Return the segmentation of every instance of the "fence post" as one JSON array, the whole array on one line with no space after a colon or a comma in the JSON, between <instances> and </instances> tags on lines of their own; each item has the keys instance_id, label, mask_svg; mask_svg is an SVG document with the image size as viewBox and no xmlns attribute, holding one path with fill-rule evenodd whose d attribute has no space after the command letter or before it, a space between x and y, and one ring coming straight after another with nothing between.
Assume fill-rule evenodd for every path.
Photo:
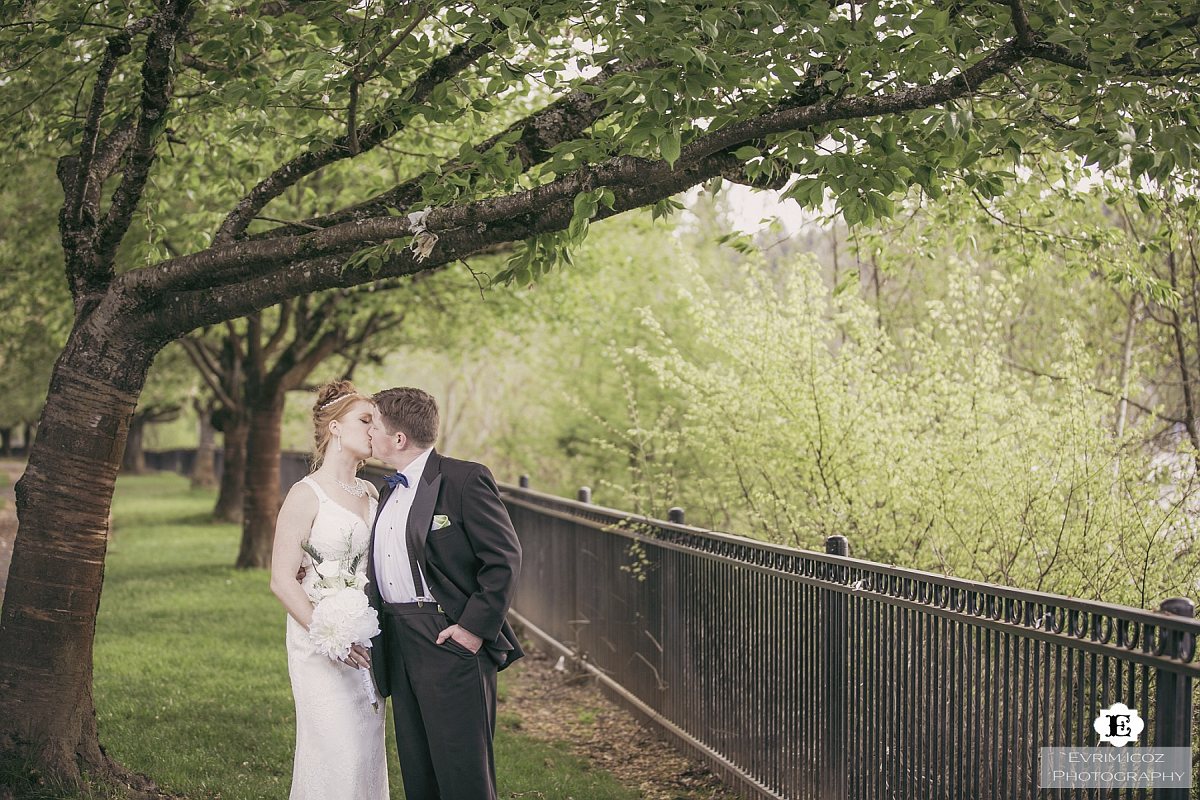
<instances>
[{"instance_id":1,"label":"fence post","mask_svg":"<svg viewBox=\"0 0 1200 800\"><path fill-rule=\"evenodd\" d=\"M684 524L685 518L685 513L683 508L679 507L673 507L668 510L668 521L677 524Z\"/></svg>"},{"instance_id":2,"label":"fence post","mask_svg":"<svg viewBox=\"0 0 1200 800\"><path fill-rule=\"evenodd\" d=\"M582 503L591 503L591 491L590 487L584 486L578 490L577 497L578 501Z\"/></svg>"},{"instance_id":3,"label":"fence post","mask_svg":"<svg viewBox=\"0 0 1200 800\"><path fill-rule=\"evenodd\" d=\"M518 484L519 488L526 489L530 488L530 477L526 474L521 474L518 479Z\"/></svg>"},{"instance_id":4,"label":"fence post","mask_svg":"<svg viewBox=\"0 0 1200 800\"><path fill-rule=\"evenodd\" d=\"M842 556L849 556L849 545L847 537L843 535L833 535L825 538L825 549L827 554Z\"/></svg>"},{"instance_id":5,"label":"fence post","mask_svg":"<svg viewBox=\"0 0 1200 800\"><path fill-rule=\"evenodd\" d=\"M845 752L848 683L847 670L847 619L848 597L843 593L828 587L823 593L823 626L825 661L824 688L825 740L822 747L823 780L821 800L845 800L847 768ZM849 540L840 534L825 538L825 550L828 555L849 556ZM831 568L829 578L831 584L843 583L845 567L839 565Z\"/></svg>"},{"instance_id":6,"label":"fence post","mask_svg":"<svg viewBox=\"0 0 1200 800\"><path fill-rule=\"evenodd\" d=\"M1182 747L1191 748L1192 718L1192 680L1190 676L1160 669L1156 671L1155 724L1154 746L1158 748L1165 747ZM1171 631L1160 634L1166 637L1164 655L1168 657L1178 657L1195 646L1190 634ZM1190 618L1195 617L1195 604L1187 598L1176 597L1164 600L1158 609L1161 613ZM1156 788L1153 792L1153 800L1188 800L1189 789L1174 789Z\"/></svg>"}]
</instances>

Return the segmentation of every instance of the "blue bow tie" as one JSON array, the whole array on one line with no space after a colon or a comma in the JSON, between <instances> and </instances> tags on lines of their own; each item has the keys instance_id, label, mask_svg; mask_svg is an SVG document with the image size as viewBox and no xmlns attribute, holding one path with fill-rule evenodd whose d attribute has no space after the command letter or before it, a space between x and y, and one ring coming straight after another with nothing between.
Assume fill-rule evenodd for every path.
<instances>
[{"instance_id":1,"label":"blue bow tie","mask_svg":"<svg viewBox=\"0 0 1200 800\"><path fill-rule=\"evenodd\" d=\"M408 489L409 483L405 475L401 472L397 472L392 474L384 476L384 480L391 489L395 489L396 485L401 485Z\"/></svg>"}]
</instances>

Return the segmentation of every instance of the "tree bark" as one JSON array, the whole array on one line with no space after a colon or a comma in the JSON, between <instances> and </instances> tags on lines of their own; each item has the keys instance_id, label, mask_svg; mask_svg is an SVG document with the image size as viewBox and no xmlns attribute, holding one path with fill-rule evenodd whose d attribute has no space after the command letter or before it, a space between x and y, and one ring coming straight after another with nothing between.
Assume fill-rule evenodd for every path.
<instances>
[{"instance_id":1,"label":"tree bark","mask_svg":"<svg viewBox=\"0 0 1200 800\"><path fill-rule=\"evenodd\" d=\"M1124 435L1128 416L1128 397L1130 386L1130 378L1137 327L1141 314L1141 299L1140 294L1134 292L1128 304L1128 310L1125 330L1122 343L1122 358L1119 376L1119 387L1120 395L1118 401L1114 428L1115 436L1119 439Z\"/></svg>"},{"instance_id":2,"label":"tree bark","mask_svg":"<svg viewBox=\"0 0 1200 800\"><path fill-rule=\"evenodd\" d=\"M103 578L111 499L136 401L157 347L115 334L119 324L111 318L91 324L86 319L75 326L55 367L37 438L30 448L26 471L16 486L16 504L19 523L0 622L0 755L35 763L43 773L78 783L84 775L118 780L139 790L151 786L144 779L129 775L106 755L99 745L92 691L93 638ZM64 480L70 483L70 502L64 502Z\"/></svg>"},{"instance_id":3,"label":"tree bark","mask_svg":"<svg viewBox=\"0 0 1200 800\"><path fill-rule=\"evenodd\" d=\"M249 431L248 422L242 414L229 414L223 421L223 463L218 496L214 510L214 518L219 521L241 523L242 513L244 499L245 472L247 441Z\"/></svg>"},{"instance_id":4,"label":"tree bark","mask_svg":"<svg viewBox=\"0 0 1200 800\"><path fill-rule=\"evenodd\" d=\"M136 413L130 422L128 435L122 462L122 471L129 474L144 474L146 470L144 447L144 434L147 421L145 416Z\"/></svg>"},{"instance_id":5,"label":"tree bark","mask_svg":"<svg viewBox=\"0 0 1200 800\"><path fill-rule=\"evenodd\" d=\"M235 566L239 568L266 568L270 566L272 541L280 503L280 453L281 431L285 392L275 389L250 405L248 441L246 451L242 539Z\"/></svg>"},{"instance_id":6,"label":"tree bark","mask_svg":"<svg viewBox=\"0 0 1200 800\"><path fill-rule=\"evenodd\" d=\"M217 485L215 462L216 453L215 436L215 429L212 422L212 409L196 403L198 418L199 439L191 477L191 488L211 488Z\"/></svg>"}]
</instances>

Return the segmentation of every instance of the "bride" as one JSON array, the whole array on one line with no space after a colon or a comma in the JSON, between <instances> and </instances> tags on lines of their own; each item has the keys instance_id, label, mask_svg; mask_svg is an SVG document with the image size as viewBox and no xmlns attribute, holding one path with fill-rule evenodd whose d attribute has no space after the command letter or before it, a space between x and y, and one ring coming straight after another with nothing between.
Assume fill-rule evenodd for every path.
<instances>
[{"instance_id":1,"label":"bride","mask_svg":"<svg viewBox=\"0 0 1200 800\"><path fill-rule=\"evenodd\" d=\"M286 638L289 674L296 706L296 744L290 800L384 800L389 795L384 740L384 714L381 700L375 709L370 685L369 652L357 644L341 663L317 652L307 635L315 609L307 591L319 577L309 553L361 555L356 571L365 575L371 521L376 511L377 491L370 483L355 476L358 465L372 453L368 434L374 405L346 380L322 386L313 409L315 436L314 471L291 488L280 510L274 539L270 587L288 612ZM303 582L296 582L299 568L305 567Z\"/></svg>"}]
</instances>

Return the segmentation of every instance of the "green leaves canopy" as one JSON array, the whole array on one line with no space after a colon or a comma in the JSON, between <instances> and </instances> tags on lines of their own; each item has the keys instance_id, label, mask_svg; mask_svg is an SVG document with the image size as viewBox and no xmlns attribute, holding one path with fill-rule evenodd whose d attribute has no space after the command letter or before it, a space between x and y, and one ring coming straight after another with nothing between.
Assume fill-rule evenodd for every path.
<instances>
[{"instance_id":1,"label":"green leaves canopy","mask_svg":"<svg viewBox=\"0 0 1200 800\"><path fill-rule=\"evenodd\" d=\"M85 201L98 183L120 183L145 217L148 237L116 271L150 266L131 286L141 308L178 296L166 333L246 312L307 291L432 268L497 243L529 239L505 277L529 281L587 234L587 221L662 200L712 176L777 187L796 176L787 193L809 207L831 195L851 225L892 214L892 196L915 187L936 194L951 173L992 196L1015 174L993 156L1018 160L1045 150L1071 150L1101 169L1122 169L1161 183L1190 176L1198 142L1196 13L1182 13L1174 3L960 2L937 8L915 2L834 3L492 2L431 7L396 3L271 2L247 4L39 4L0 30L7 79L0 117L21 133L3 152L7 160L28 152L80 155L65 166L95 173L73 184ZM408 253L340 269L353 252L413 233L405 214L428 206L426 225L441 240L424 262ZM177 76L163 114L147 113L144 90L164 77L145 56L171 22L181 30L168 62ZM229 286L231 301L201 309L192 290ZM192 206L186 214L163 218L161 196L184 194ZM121 205L93 235L123 236ZM168 241L178 253L202 253L203 258L169 258Z\"/></svg>"}]
</instances>

